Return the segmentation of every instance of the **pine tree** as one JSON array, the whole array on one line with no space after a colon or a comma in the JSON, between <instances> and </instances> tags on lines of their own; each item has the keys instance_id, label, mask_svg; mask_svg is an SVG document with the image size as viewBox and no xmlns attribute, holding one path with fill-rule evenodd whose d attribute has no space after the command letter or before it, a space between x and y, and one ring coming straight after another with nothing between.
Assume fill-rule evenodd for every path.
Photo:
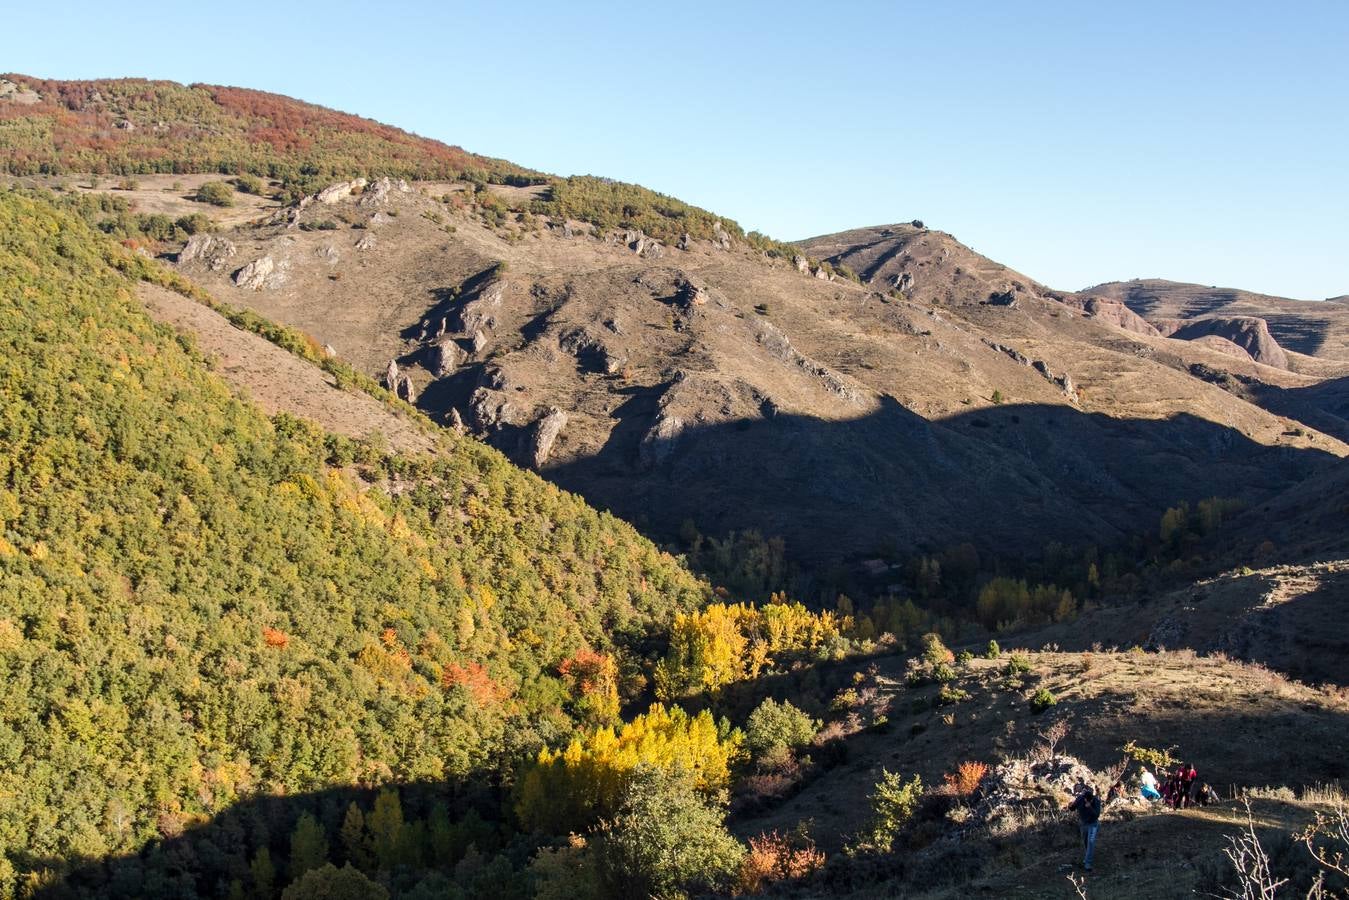
<instances>
[{"instance_id":1,"label":"pine tree","mask_svg":"<svg viewBox=\"0 0 1349 900\"><path fill-rule=\"evenodd\" d=\"M290 846L289 875L292 880L297 879L309 870L318 868L328 862L328 842L323 829L311 814L305 813L299 819L291 837Z\"/></svg>"}]
</instances>

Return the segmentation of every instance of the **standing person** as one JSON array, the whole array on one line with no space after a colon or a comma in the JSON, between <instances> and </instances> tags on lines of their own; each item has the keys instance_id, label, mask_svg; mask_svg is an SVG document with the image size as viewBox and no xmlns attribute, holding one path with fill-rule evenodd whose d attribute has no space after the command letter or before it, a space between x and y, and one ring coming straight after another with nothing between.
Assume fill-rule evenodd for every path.
<instances>
[{"instance_id":1,"label":"standing person","mask_svg":"<svg viewBox=\"0 0 1349 900\"><path fill-rule=\"evenodd\" d=\"M1077 813L1084 848L1083 869L1088 872L1092 871L1092 862L1102 806L1100 799L1092 786L1079 781L1078 786L1081 790L1075 790L1076 796L1068 805L1068 809Z\"/></svg>"},{"instance_id":2,"label":"standing person","mask_svg":"<svg viewBox=\"0 0 1349 900\"><path fill-rule=\"evenodd\" d=\"M1162 795L1159 789L1156 777L1145 767L1141 770L1140 779L1141 784L1140 791L1141 796L1147 800L1154 801L1161 799Z\"/></svg>"},{"instance_id":3,"label":"standing person","mask_svg":"<svg viewBox=\"0 0 1349 900\"><path fill-rule=\"evenodd\" d=\"M1178 806L1188 806L1192 805L1192 798L1191 793L1197 781L1197 771L1192 764L1187 763L1182 766L1180 792Z\"/></svg>"}]
</instances>

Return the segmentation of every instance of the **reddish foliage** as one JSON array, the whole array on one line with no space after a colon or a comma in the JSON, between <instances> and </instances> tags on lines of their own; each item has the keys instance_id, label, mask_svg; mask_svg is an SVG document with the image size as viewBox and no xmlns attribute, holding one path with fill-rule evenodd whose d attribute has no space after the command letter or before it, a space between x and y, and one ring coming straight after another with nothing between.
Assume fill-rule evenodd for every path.
<instances>
[{"instance_id":1,"label":"reddish foliage","mask_svg":"<svg viewBox=\"0 0 1349 900\"><path fill-rule=\"evenodd\" d=\"M470 662L464 666L450 662L442 671L442 684L447 690L462 685L479 706L498 702L506 696L506 690L493 680L481 663Z\"/></svg>"},{"instance_id":2,"label":"reddish foliage","mask_svg":"<svg viewBox=\"0 0 1349 900\"><path fill-rule=\"evenodd\" d=\"M975 792L988 771L987 763L974 761L968 761L958 764L955 774L947 773L943 777L947 793L957 797L969 797Z\"/></svg>"},{"instance_id":3,"label":"reddish foliage","mask_svg":"<svg viewBox=\"0 0 1349 900\"><path fill-rule=\"evenodd\" d=\"M285 649L288 645L290 639L288 635L277 629L270 627L264 627L262 630L263 639L266 646L278 649Z\"/></svg>"},{"instance_id":4,"label":"reddish foliage","mask_svg":"<svg viewBox=\"0 0 1349 900\"><path fill-rule=\"evenodd\" d=\"M582 696L588 695L600 690L608 690L613 686L616 676L616 666L612 658L605 654L587 649L579 651L572 657L565 659L559 666L559 672L574 685Z\"/></svg>"},{"instance_id":5,"label":"reddish foliage","mask_svg":"<svg viewBox=\"0 0 1349 900\"><path fill-rule=\"evenodd\" d=\"M783 835L775 831L749 840L750 849L743 861L740 872L739 887L745 893L759 893L774 882L791 881L806 878L823 868L825 861L825 854L817 849L813 841L806 837Z\"/></svg>"}]
</instances>

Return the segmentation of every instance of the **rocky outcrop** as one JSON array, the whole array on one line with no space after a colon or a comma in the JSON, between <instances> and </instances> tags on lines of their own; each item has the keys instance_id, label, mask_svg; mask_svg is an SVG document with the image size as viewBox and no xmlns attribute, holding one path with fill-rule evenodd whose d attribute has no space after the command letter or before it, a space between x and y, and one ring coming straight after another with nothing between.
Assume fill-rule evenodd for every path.
<instances>
[{"instance_id":1,"label":"rocky outcrop","mask_svg":"<svg viewBox=\"0 0 1349 900\"><path fill-rule=\"evenodd\" d=\"M652 468L666 462L673 453L685 428L685 423L681 417L662 412L643 437L639 445L639 461L644 468Z\"/></svg>"},{"instance_id":2,"label":"rocky outcrop","mask_svg":"<svg viewBox=\"0 0 1349 900\"><path fill-rule=\"evenodd\" d=\"M232 281L239 288L249 290L259 290L275 288L286 281L288 267L284 262L279 264L270 256L263 256L242 267L233 274Z\"/></svg>"},{"instance_id":3,"label":"rocky outcrop","mask_svg":"<svg viewBox=\"0 0 1349 900\"><path fill-rule=\"evenodd\" d=\"M854 404L862 403L862 395L845 376L799 352L791 343L790 339L771 323L760 322L755 334L756 342L775 358L793 365L816 380L824 389L838 398Z\"/></svg>"},{"instance_id":4,"label":"rocky outcrop","mask_svg":"<svg viewBox=\"0 0 1349 900\"><path fill-rule=\"evenodd\" d=\"M395 359L390 361L386 369L384 380L385 386L397 397L409 403L415 403L416 397L416 390L409 375L401 372Z\"/></svg>"},{"instance_id":5,"label":"rocky outcrop","mask_svg":"<svg viewBox=\"0 0 1349 900\"><path fill-rule=\"evenodd\" d=\"M1046 380L1057 387L1067 396L1075 402L1078 398L1075 383L1067 373L1056 373L1045 361L1032 359L1013 348L987 339L982 339L986 346L1007 356L1019 364L1031 368Z\"/></svg>"},{"instance_id":6,"label":"rocky outcrop","mask_svg":"<svg viewBox=\"0 0 1349 900\"><path fill-rule=\"evenodd\" d=\"M893 288L905 294L914 287L915 281L913 275L908 272L903 272L896 276L893 281Z\"/></svg>"},{"instance_id":7,"label":"rocky outcrop","mask_svg":"<svg viewBox=\"0 0 1349 900\"><path fill-rule=\"evenodd\" d=\"M541 469L549 457L555 442L567 423L568 415L558 407L551 407L548 412L534 423L529 430L527 441L526 457L530 466L536 470Z\"/></svg>"},{"instance_id":8,"label":"rocky outcrop","mask_svg":"<svg viewBox=\"0 0 1349 900\"><path fill-rule=\"evenodd\" d=\"M810 264L808 259L804 255L797 254L793 256L792 264L797 271L804 274L809 274L810 270Z\"/></svg>"},{"instance_id":9,"label":"rocky outcrop","mask_svg":"<svg viewBox=\"0 0 1349 900\"><path fill-rule=\"evenodd\" d=\"M1257 362L1277 368L1287 369L1289 364L1287 354L1274 338L1265 320L1257 317L1233 316L1229 317L1214 317L1165 323L1164 332L1170 337L1181 340L1194 340L1201 337L1213 335L1223 338L1243 349Z\"/></svg>"},{"instance_id":10,"label":"rocky outcrop","mask_svg":"<svg viewBox=\"0 0 1349 900\"><path fill-rule=\"evenodd\" d=\"M559 348L575 358L584 370L612 375L620 372L627 361L626 355L610 347L602 335L597 335L585 326L568 331L559 338Z\"/></svg>"},{"instance_id":11,"label":"rocky outcrop","mask_svg":"<svg viewBox=\"0 0 1349 900\"><path fill-rule=\"evenodd\" d=\"M367 233L360 238L354 246L358 252L366 252L374 249L378 246L378 241L375 235L371 233Z\"/></svg>"},{"instance_id":12,"label":"rocky outcrop","mask_svg":"<svg viewBox=\"0 0 1349 900\"><path fill-rule=\"evenodd\" d=\"M434 377L439 378L447 377L455 372L463 361L464 355L462 351L455 341L446 337L440 337L435 343L431 344L427 351L427 366Z\"/></svg>"},{"instance_id":13,"label":"rocky outcrop","mask_svg":"<svg viewBox=\"0 0 1349 900\"><path fill-rule=\"evenodd\" d=\"M17 105L33 105L41 102L40 94L26 87L6 79L0 79L0 103L11 103Z\"/></svg>"},{"instance_id":14,"label":"rocky outcrop","mask_svg":"<svg viewBox=\"0 0 1349 900\"><path fill-rule=\"evenodd\" d=\"M719 249L728 250L732 247L732 241L728 231L727 233L719 219L713 223L713 242Z\"/></svg>"},{"instance_id":15,"label":"rocky outcrop","mask_svg":"<svg viewBox=\"0 0 1349 900\"><path fill-rule=\"evenodd\" d=\"M387 203L393 195L410 193L412 189L406 180L402 179L394 180L388 177L382 177L367 186L358 203L362 206L378 206Z\"/></svg>"},{"instance_id":16,"label":"rocky outcrop","mask_svg":"<svg viewBox=\"0 0 1349 900\"><path fill-rule=\"evenodd\" d=\"M455 313L455 325L458 332L466 334L473 334L482 330L495 328L497 324L497 314L501 311L504 295L507 288L506 282L499 280L493 280L482 286L471 299L467 300Z\"/></svg>"},{"instance_id":17,"label":"rocky outcrop","mask_svg":"<svg viewBox=\"0 0 1349 900\"><path fill-rule=\"evenodd\" d=\"M317 202L332 205L347 199L364 188L368 182L363 178L358 178L352 181L335 183L319 191L314 198Z\"/></svg>"},{"instance_id":18,"label":"rocky outcrop","mask_svg":"<svg viewBox=\"0 0 1349 900\"><path fill-rule=\"evenodd\" d=\"M340 252L335 246L330 244L315 249L315 255L329 265L334 265L339 262L341 257Z\"/></svg>"},{"instance_id":19,"label":"rocky outcrop","mask_svg":"<svg viewBox=\"0 0 1349 900\"><path fill-rule=\"evenodd\" d=\"M225 238L207 234L196 234L191 237L177 255L175 260L178 265L183 266L194 264L204 267L210 271L224 271L229 261L237 252L235 244Z\"/></svg>"}]
</instances>

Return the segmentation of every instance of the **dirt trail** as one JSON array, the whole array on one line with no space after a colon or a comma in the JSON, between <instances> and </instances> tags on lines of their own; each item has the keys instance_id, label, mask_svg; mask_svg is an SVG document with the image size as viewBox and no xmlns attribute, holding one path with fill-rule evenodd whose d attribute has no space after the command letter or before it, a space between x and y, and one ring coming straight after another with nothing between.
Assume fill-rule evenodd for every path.
<instances>
[{"instance_id":1,"label":"dirt trail","mask_svg":"<svg viewBox=\"0 0 1349 900\"><path fill-rule=\"evenodd\" d=\"M152 317L192 335L201 350L216 361L215 372L270 415L284 412L312 421L334 433L354 438L368 438L378 433L385 436L391 449L406 452L434 452L435 446L431 438L419 430L416 424L367 394L339 389L333 376L256 335L235 327L217 312L193 300L157 286L141 284L137 292Z\"/></svg>"}]
</instances>

